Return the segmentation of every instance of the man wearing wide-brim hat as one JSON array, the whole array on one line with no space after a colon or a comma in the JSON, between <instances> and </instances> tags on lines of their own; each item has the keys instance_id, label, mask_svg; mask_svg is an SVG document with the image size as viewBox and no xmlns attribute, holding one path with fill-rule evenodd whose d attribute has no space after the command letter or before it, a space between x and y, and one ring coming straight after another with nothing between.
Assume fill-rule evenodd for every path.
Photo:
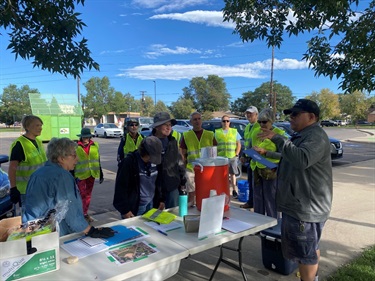
<instances>
[{"instance_id":1,"label":"man wearing wide-brim hat","mask_svg":"<svg viewBox=\"0 0 375 281\"><path fill-rule=\"evenodd\" d=\"M179 144L177 140L173 135L171 127L177 123L176 119L172 118L168 112L160 112L155 114L152 126L153 129L152 134L160 139L163 145L163 156L161 166L159 166L163 169L158 171L162 174L161 178L162 182L161 184L163 196L165 199L165 207L170 208L178 206L179 195L181 191L181 187L184 187L186 182L185 175L185 169L179 149Z\"/></svg>"},{"instance_id":2,"label":"man wearing wide-brim hat","mask_svg":"<svg viewBox=\"0 0 375 281\"><path fill-rule=\"evenodd\" d=\"M118 162L122 161L126 156L127 154L136 150L139 146L143 138L143 136L138 132L139 124L138 120L133 118L134 119L129 119L126 124L126 130L124 130L124 135L121 139L120 143L118 148L117 157Z\"/></svg>"},{"instance_id":3,"label":"man wearing wide-brim hat","mask_svg":"<svg viewBox=\"0 0 375 281\"><path fill-rule=\"evenodd\" d=\"M74 170L74 175L77 181L77 185L81 195L83 207L83 211L85 218L89 223L94 220L88 215L88 211L91 200L91 196L94 185L95 179L99 179L100 185L104 180L103 174L100 162L99 148L99 144L90 139L94 136L91 132L89 128L82 128L81 133L77 135L80 139L77 144L78 144L76 151L78 160Z\"/></svg>"}]
</instances>

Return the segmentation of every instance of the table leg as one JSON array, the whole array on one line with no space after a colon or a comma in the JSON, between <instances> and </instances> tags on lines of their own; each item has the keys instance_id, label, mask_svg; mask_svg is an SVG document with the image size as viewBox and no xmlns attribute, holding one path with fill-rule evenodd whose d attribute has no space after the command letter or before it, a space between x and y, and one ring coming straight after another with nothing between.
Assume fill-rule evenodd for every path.
<instances>
[{"instance_id":1,"label":"table leg","mask_svg":"<svg viewBox=\"0 0 375 281\"><path fill-rule=\"evenodd\" d=\"M233 248L228 246L221 245L220 248L220 256L213 271L209 280L211 281L213 278L218 268L220 263L222 262L241 272L245 281L247 281L247 277L244 271L242 264L242 253L241 248L242 250L242 244L244 237L241 237L239 240L238 246L237 248ZM238 265L228 260L223 257L223 249L234 251L238 253Z\"/></svg>"}]
</instances>

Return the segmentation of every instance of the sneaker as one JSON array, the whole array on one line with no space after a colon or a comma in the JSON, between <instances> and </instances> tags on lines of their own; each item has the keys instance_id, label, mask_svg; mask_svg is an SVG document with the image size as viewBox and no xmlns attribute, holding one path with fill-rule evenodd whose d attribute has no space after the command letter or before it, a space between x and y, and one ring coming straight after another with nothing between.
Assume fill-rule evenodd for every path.
<instances>
[{"instance_id":1,"label":"sneaker","mask_svg":"<svg viewBox=\"0 0 375 281\"><path fill-rule=\"evenodd\" d=\"M254 207L253 206L247 203L240 205L240 209L241 208L249 209Z\"/></svg>"},{"instance_id":2,"label":"sneaker","mask_svg":"<svg viewBox=\"0 0 375 281\"><path fill-rule=\"evenodd\" d=\"M238 195L236 191L234 190L233 189L232 194L233 198L236 199L238 198Z\"/></svg>"}]
</instances>

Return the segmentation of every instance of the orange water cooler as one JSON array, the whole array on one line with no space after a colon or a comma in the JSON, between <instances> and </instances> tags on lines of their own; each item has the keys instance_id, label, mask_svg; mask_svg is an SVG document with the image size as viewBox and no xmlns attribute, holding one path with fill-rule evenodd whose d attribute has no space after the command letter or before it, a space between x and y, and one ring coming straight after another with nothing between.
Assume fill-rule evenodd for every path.
<instances>
[{"instance_id":1,"label":"orange water cooler","mask_svg":"<svg viewBox=\"0 0 375 281\"><path fill-rule=\"evenodd\" d=\"M224 157L217 157L213 158L199 158L194 160L193 165L194 165L195 179L196 205L198 210L201 211L202 199L210 197L210 190L214 189L218 195L226 194L226 198L225 202L224 211L229 210L230 195L228 175L229 175L228 163L228 159Z\"/></svg>"}]
</instances>

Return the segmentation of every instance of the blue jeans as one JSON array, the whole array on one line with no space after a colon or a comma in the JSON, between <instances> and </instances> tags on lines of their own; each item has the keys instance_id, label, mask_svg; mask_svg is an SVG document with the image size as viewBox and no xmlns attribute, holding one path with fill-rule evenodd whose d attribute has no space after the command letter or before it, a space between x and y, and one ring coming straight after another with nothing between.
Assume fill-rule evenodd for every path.
<instances>
[{"instance_id":1,"label":"blue jeans","mask_svg":"<svg viewBox=\"0 0 375 281\"><path fill-rule=\"evenodd\" d=\"M165 208L167 209L175 207L179 205L179 191L180 190L176 189L169 192L166 192Z\"/></svg>"},{"instance_id":2,"label":"blue jeans","mask_svg":"<svg viewBox=\"0 0 375 281\"><path fill-rule=\"evenodd\" d=\"M138 211L136 215L137 216L138 216L142 215L148 211L153 208L153 201L150 202L145 205L140 205L138 209Z\"/></svg>"}]
</instances>

